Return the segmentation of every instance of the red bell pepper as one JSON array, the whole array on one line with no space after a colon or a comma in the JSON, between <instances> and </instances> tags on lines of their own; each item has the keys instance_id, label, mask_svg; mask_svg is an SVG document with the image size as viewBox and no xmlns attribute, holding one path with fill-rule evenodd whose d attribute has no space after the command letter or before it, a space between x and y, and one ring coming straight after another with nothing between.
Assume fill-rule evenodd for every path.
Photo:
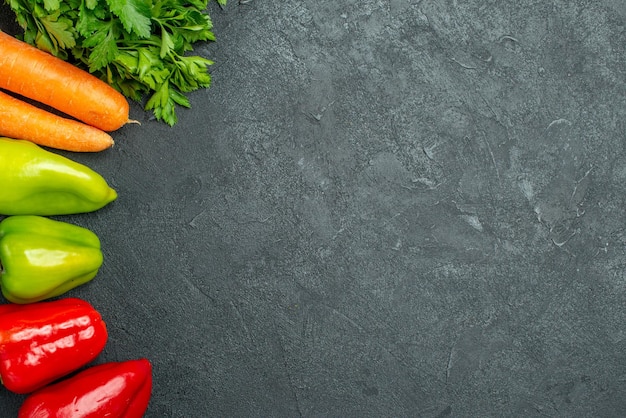
<instances>
[{"instance_id":1,"label":"red bell pepper","mask_svg":"<svg viewBox=\"0 0 626 418\"><path fill-rule=\"evenodd\" d=\"M103 417L120 418L140 418L144 415L150 400L152 388L152 369L151 364L146 358L121 362L113 362L96 365L82 371L71 377L43 388L28 396L19 410L18 418L99 418Z\"/></svg>"},{"instance_id":2,"label":"red bell pepper","mask_svg":"<svg viewBox=\"0 0 626 418\"><path fill-rule=\"evenodd\" d=\"M105 346L108 336L106 325L101 316L88 302L75 298L68 298L24 305L12 304L0 304L0 378L7 389L13 392L21 394L29 393L79 369L96 358Z\"/></svg>"}]
</instances>

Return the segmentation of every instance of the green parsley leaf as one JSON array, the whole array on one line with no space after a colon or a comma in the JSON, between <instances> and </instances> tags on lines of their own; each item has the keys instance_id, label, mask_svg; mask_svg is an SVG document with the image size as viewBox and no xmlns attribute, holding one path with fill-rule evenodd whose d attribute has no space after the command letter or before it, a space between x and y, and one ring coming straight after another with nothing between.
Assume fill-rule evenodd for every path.
<instances>
[{"instance_id":1,"label":"green parsley leaf","mask_svg":"<svg viewBox=\"0 0 626 418\"><path fill-rule=\"evenodd\" d=\"M135 34L142 38L149 38L151 31L151 10L148 2L140 0L106 0L112 13L119 18L127 32Z\"/></svg>"},{"instance_id":2,"label":"green parsley leaf","mask_svg":"<svg viewBox=\"0 0 626 418\"><path fill-rule=\"evenodd\" d=\"M60 5L59 0L44 0L44 8L48 11L55 11L59 9Z\"/></svg>"},{"instance_id":3,"label":"green parsley leaf","mask_svg":"<svg viewBox=\"0 0 626 418\"><path fill-rule=\"evenodd\" d=\"M161 41L160 58L165 58L171 51L175 49L174 41L172 39L170 35L167 31L162 29L161 34Z\"/></svg>"},{"instance_id":4,"label":"green parsley leaf","mask_svg":"<svg viewBox=\"0 0 626 418\"><path fill-rule=\"evenodd\" d=\"M74 33L72 29L73 25L69 19L59 17L59 12L54 13L56 14L46 16L41 18L41 22L47 31L54 46L55 50L73 48L76 44Z\"/></svg>"},{"instance_id":5,"label":"green parsley leaf","mask_svg":"<svg viewBox=\"0 0 626 418\"><path fill-rule=\"evenodd\" d=\"M90 49L89 60L89 71L94 72L104 67L113 61L118 56L118 49L111 22L108 26L104 26L94 33L82 43L82 46Z\"/></svg>"},{"instance_id":6,"label":"green parsley leaf","mask_svg":"<svg viewBox=\"0 0 626 418\"><path fill-rule=\"evenodd\" d=\"M162 120L172 126L177 123L178 119L174 111L175 106L178 105L189 108L190 104L187 98L182 94L176 90L170 88L169 83L165 82L161 86L153 95L149 100L146 106L147 109L153 109L156 119Z\"/></svg>"}]
</instances>

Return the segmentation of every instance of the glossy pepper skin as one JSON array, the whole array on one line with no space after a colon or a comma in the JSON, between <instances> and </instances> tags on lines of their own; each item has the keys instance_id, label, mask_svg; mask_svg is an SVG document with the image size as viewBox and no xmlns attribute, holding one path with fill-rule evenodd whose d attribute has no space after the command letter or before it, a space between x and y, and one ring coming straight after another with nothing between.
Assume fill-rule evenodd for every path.
<instances>
[{"instance_id":1,"label":"glossy pepper skin","mask_svg":"<svg viewBox=\"0 0 626 418\"><path fill-rule=\"evenodd\" d=\"M120 418L141 418L144 414L150 401L152 386L152 368L150 363L146 358L121 362L114 362L93 366L80 372L73 376L39 390L27 397L19 410L18 418L99 418L103 417Z\"/></svg>"},{"instance_id":2,"label":"glossy pepper skin","mask_svg":"<svg viewBox=\"0 0 626 418\"><path fill-rule=\"evenodd\" d=\"M92 212L103 207L117 198L117 192L110 187L102 176L86 166L55 153L46 150L28 141L4 138L0 138L0 215L34 215L51 216Z\"/></svg>"},{"instance_id":3,"label":"glossy pepper skin","mask_svg":"<svg viewBox=\"0 0 626 418\"><path fill-rule=\"evenodd\" d=\"M58 296L94 278L104 261L99 238L92 231L79 226L38 216L18 215L6 218L0 222L0 284L2 293L7 300L16 303L31 303Z\"/></svg>"},{"instance_id":4,"label":"glossy pepper skin","mask_svg":"<svg viewBox=\"0 0 626 418\"><path fill-rule=\"evenodd\" d=\"M105 346L108 336L106 325L94 307L84 300L73 298L55 300L24 305L12 304L0 304L0 377L5 388L15 393L24 394L32 392L81 368L96 358Z\"/></svg>"}]
</instances>

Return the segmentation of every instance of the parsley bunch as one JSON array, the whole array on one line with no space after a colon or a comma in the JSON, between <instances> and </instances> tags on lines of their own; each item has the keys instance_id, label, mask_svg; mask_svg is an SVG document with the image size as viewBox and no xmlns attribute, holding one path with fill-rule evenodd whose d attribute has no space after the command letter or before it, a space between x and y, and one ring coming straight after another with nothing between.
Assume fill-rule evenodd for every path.
<instances>
[{"instance_id":1,"label":"parsley bunch","mask_svg":"<svg viewBox=\"0 0 626 418\"><path fill-rule=\"evenodd\" d=\"M176 110L177 106L189 108L190 104L185 94L201 88L210 87L211 79L208 69L213 62L203 57L188 55L197 41L215 41L210 17L207 12L208 0L5 0L16 15L18 24L24 29L23 40L65 60L69 61L99 77L131 99L140 101L148 94L145 110L151 110L157 119L173 126L177 121ZM227 0L215 0L221 5L225 5Z\"/></svg>"}]
</instances>

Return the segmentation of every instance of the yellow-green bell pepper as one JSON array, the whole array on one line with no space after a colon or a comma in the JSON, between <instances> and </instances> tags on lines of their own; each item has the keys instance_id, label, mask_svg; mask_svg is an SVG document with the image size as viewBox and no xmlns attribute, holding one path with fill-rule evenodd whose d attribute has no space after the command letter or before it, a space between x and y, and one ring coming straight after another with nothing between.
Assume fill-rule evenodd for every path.
<instances>
[{"instance_id":1,"label":"yellow-green bell pepper","mask_svg":"<svg viewBox=\"0 0 626 418\"><path fill-rule=\"evenodd\" d=\"M39 216L19 215L5 218L0 224L0 282L2 294L9 301L22 304L35 302L58 296L94 278L104 261L99 238L91 230L75 225Z\"/></svg>"},{"instance_id":2,"label":"yellow-green bell pepper","mask_svg":"<svg viewBox=\"0 0 626 418\"><path fill-rule=\"evenodd\" d=\"M86 166L55 153L46 150L28 141L0 137L0 215L36 215L47 216L73 214L91 212L101 208L117 198L117 192L110 187L102 176Z\"/></svg>"}]
</instances>

